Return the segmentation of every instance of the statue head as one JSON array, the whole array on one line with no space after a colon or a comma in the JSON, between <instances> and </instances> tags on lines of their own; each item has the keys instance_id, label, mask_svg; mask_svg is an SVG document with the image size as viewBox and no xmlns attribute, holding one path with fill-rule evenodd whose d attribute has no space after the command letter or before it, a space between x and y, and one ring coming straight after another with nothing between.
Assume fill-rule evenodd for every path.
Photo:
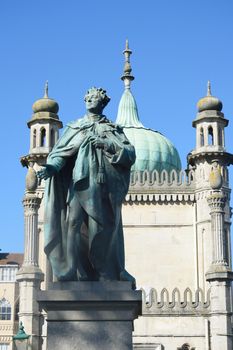
<instances>
[{"instance_id":1,"label":"statue head","mask_svg":"<svg viewBox=\"0 0 233 350\"><path fill-rule=\"evenodd\" d=\"M88 111L95 114L102 114L102 112L103 110L110 100L110 97L108 97L105 90L101 88L91 87L87 92L84 98L84 100L86 104L87 111Z\"/></svg>"}]
</instances>

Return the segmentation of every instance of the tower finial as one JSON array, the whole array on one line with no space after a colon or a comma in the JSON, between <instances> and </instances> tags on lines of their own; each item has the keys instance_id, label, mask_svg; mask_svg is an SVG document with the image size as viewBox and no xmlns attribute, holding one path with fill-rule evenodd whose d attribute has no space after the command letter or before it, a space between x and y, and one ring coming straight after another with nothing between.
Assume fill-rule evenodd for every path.
<instances>
[{"instance_id":1,"label":"tower finial","mask_svg":"<svg viewBox=\"0 0 233 350\"><path fill-rule=\"evenodd\" d=\"M127 38L126 42L125 51L124 49L123 53L125 57L124 73L122 77L120 78L124 81L125 87L126 89L130 89L130 85L132 80L134 80L134 76L131 75L132 68L131 67L130 60L130 56L132 53L132 52L129 48L129 43Z\"/></svg>"},{"instance_id":2,"label":"tower finial","mask_svg":"<svg viewBox=\"0 0 233 350\"><path fill-rule=\"evenodd\" d=\"M45 84L44 93L44 98L48 98L48 79Z\"/></svg>"},{"instance_id":3,"label":"tower finial","mask_svg":"<svg viewBox=\"0 0 233 350\"><path fill-rule=\"evenodd\" d=\"M211 84L209 80L208 79L207 86L207 96L212 96L211 91Z\"/></svg>"}]
</instances>

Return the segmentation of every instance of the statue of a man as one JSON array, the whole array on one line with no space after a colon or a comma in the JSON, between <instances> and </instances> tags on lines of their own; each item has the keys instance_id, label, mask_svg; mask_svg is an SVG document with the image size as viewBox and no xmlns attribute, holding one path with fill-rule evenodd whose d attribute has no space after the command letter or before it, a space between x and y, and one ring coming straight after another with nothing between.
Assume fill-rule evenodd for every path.
<instances>
[{"instance_id":1,"label":"statue of a man","mask_svg":"<svg viewBox=\"0 0 233 350\"><path fill-rule=\"evenodd\" d=\"M38 178L47 179L45 197L45 252L50 260L53 272L58 280L80 281L97 280L121 280L134 282L134 278L125 270L124 261L124 245L121 212L122 203L128 190L131 166L135 160L135 150L124 134L122 129L107 119L102 113L104 108L110 100L103 88L90 88L85 96L85 100L87 112L84 117L68 124L63 134L48 157L47 163L43 169L38 172Z\"/></svg>"}]
</instances>

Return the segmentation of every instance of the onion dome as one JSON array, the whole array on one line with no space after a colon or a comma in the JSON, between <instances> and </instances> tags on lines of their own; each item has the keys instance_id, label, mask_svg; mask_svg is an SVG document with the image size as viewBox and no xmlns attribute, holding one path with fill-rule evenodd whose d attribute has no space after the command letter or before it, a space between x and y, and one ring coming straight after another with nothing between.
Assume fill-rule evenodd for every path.
<instances>
[{"instance_id":1,"label":"onion dome","mask_svg":"<svg viewBox=\"0 0 233 350\"><path fill-rule=\"evenodd\" d=\"M211 91L211 86L210 81L208 81L207 88L207 96L204 96L206 97L200 99L197 104L198 112L202 112L208 110L215 110L220 112L221 111L223 106L221 101L216 97L212 96Z\"/></svg>"},{"instance_id":2,"label":"onion dome","mask_svg":"<svg viewBox=\"0 0 233 350\"><path fill-rule=\"evenodd\" d=\"M55 114L57 114L59 110L59 106L57 102L55 100L48 97L48 80L45 85L45 90L44 97L38 100L33 104L32 108L34 113L43 112L49 112Z\"/></svg>"},{"instance_id":3,"label":"onion dome","mask_svg":"<svg viewBox=\"0 0 233 350\"><path fill-rule=\"evenodd\" d=\"M144 171L146 170L151 171L156 170L159 172L165 170L169 172L173 170L180 171L181 169L181 163L179 155L176 149L168 139L160 133L151 129L144 127L139 118L136 102L131 92L130 87L131 82L134 78L131 74L130 55L132 52L128 46L128 41L126 41L126 48L123 52L125 56L125 63L124 74L121 78L125 85L125 89L120 101L118 109L118 113L116 123L123 127L124 132L130 142L134 145L136 153L136 161L131 170L134 171Z\"/></svg>"},{"instance_id":4,"label":"onion dome","mask_svg":"<svg viewBox=\"0 0 233 350\"><path fill-rule=\"evenodd\" d=\"M59 119L58 113L59 109L59 106L57 102L53 99L49 97L48 96L48 81L46 81L44 92L44 97L40 99L39 99L32 105L33 113L31 119L29 120L27 124L30 129L33 124L34 124L38 122L41 123L54 123L60 128L62 127L62 123Z\"/></svg>"}]
</instances>

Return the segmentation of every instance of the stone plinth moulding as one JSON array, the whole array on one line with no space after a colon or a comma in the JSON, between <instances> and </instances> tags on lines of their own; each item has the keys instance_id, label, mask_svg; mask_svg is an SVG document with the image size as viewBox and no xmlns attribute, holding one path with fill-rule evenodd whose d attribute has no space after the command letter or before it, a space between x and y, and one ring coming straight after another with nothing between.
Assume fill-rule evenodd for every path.
<instances>
[{"instance_id":1,"label":"stone plinth moulding","mask_svg":"<svg viewBox=\"0 0 233 350\"><path fill-rule=\"evenodd\" d=\"M47 310L47 320L48 324L47 333L47 340L48 350L56 349L60 350L72 348L74 350L84 349L93 350L132 350L133 347L132 342L133 320L137 318L141 314L142 308L142 298L141 291L132 291L130 282L107 281L105 282L56 282L52 284L50 289L45 291L39 291L37 299L41 309Z\"/></svg>"}]
</instances>

